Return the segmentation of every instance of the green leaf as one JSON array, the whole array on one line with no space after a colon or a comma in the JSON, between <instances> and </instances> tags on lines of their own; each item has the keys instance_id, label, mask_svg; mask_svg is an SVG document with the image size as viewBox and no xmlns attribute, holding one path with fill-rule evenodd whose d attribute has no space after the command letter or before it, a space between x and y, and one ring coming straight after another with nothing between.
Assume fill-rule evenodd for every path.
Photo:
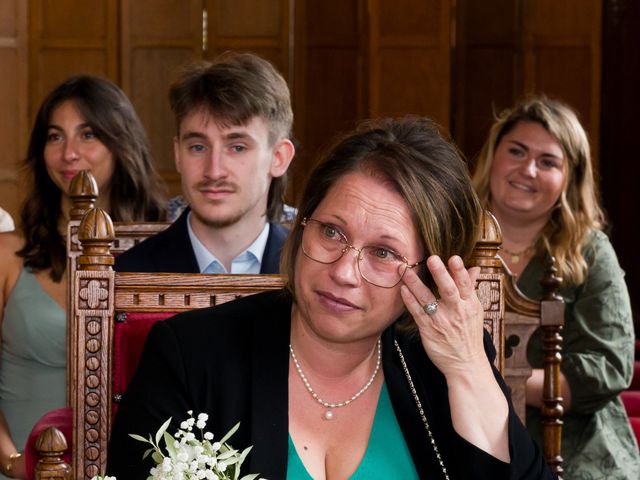
<instances>
[{"instance_id":1,"label":"green leaf","mask_svg":"<svg viewBox=\"0 0 640 480\"><path fill-rule=\"evenodd\" d=\"M167 429L172 419L171 416L160 428L157 432L155 436L155 441L156 445L159 445L160 437L161 439L164 433Z\"/></svg>"},{"instance_id":2,"label":"green leaf","mask_svg":"<svg viewBox=\"0 0 640 480\"><path fill-rule=\"evenodd\" d=\"M155 451L155 448L148 448L144 453L142 458L143 460L151 453Z\"/></svg>"},{"instance_id":3,"label":"green leaf","mask_svg":"<svg viewBox=\"0 0 640 480\"><path fill-rule=\"evenodd\" d=\"M152 458L157 464L161 464L163 461L164 457L161 453L156 450L152 453Z\"/></svg>"},{"instance_id":4,"label":"green leaf","mask_svg":"<svg viewBox=\"0 0 640 480\"><path fill-rule=\"evenodd\" d=\"M130 437L136 440L144 443L148 443L153 444L149 440L139 435L135 434L129 434Z\"/></svg>"},{"instance_id":5,"label":"green leaf","mask_svg":"<svg viewBox=\"0 0 640 480\"><path fill-rule=\"evenodd\" d=\"M240 422L238 422L220 441L220 443L224 444L238 429L240 425Z\"/></svg>"},{"instance_id":6,"label":"green leaf","mask_svg":"<svg viewBox=\"0 0 640 480\"><path fill-rule=\"evenodd\" d=\"M217 457L218 459L218 461L226 460L231 457L233 457L235 453L238 453L234 450L228 450L230 451L220 453Z\"/></svg>"},{"instance_id":7,"label":"green leaf","mask_svg":"<svg viewBox=\"0 0 640 480\"><path fill-rule=\"evenodd\" d=\"M240 454L239 461L239 465L243 463L246 457L252 449L254 447L250 446L249 446Z\"/></svg>"},{"instance_id":8,"label":"green leaf","mask_svg":"<svg viewBox=\"0 0 640 480\"><path fill-rule=\"evenodd\" d=\"M176 456L176 450L174 446L175 439L168 433L165 431L163 435L164 441L165 443L165 447L168 453L172 458Z\"/></svg>"}]
</instances>

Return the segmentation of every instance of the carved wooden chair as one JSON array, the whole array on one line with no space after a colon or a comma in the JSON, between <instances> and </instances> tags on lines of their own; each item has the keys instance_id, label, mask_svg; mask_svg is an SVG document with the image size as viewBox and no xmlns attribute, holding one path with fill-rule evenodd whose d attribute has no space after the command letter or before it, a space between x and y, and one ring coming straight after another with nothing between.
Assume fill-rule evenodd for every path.
<instances>
[{"instance_id":1,"label":"carved wooden chair","mask_svg":"<svg viewBox=\"0 0 640 480\"><path fill-rule=\"evenodd\" d=\"M482 222L480 235L471 261L472 265L481 267L481 272L477 281L477 291L485 312L485 326L492 335L497 351L497 365L510 389L514 406L522 422L526 425L526 381L531 376L532 370L527 358L527 346L534 331L539 327L543 330L544 370L543 403L542 411L544 455L553 472L561 479L563 474L561 451L562 420L563 410L560 386L560 365L562 358L562 328L564 324L564 302L557 292L562 280L557 276L553 258L549 259L545 276L541 282L546 293L540 302L528 298L517 289L515 277L511 275L498 255L502 237L498 223L491 213L485 211Z\"/></svg>"},{"instance_id":2,"label":"carved wooden chair","mask_svg":"<svg viewBox=\"0 0 640 480\"><path fill-rule=\"evenodd\" d=\"M111 268L114 259L110 246L117 234L108 216L100 209L91 209L77 228L77 237L81 246L71 288L73 300L69 310L73 321L70 369L70 397L73 409L73 456L72 467L76 478L89 478L103 471L106 465L106 450L114 409L134 367L119 375L114 372L114 358L123 355L131 357L130 366L138 363L139 347L130 352L114 354L114 348L128 343L118 339L131 333L144 339L151 322L181 311L218 304L237 297L283 286L284 278L280 276L258 276L180 274L116 273ZM533 331L540 325L545 329L545 346L548 353L545 357L545 455L554 470L561 473L560 441L562 408L559 386L560 336L563 314L563 303L551 293L542 303L530 300L521 295L497 254L501 243L501 235L496 220L488 213L471 263L482 267L477 287L485 312L485 327L491 333L498 353L496 363L510 387L518 415L525 420L525 382L532 372L526 358L526 346ZM49 462L41 465L50 469L47 478L66 478L51 475L57 456L45 450ZM549 292L553 292L560 282L550 273L545 281Z\"/></svg>"}]
</instances>

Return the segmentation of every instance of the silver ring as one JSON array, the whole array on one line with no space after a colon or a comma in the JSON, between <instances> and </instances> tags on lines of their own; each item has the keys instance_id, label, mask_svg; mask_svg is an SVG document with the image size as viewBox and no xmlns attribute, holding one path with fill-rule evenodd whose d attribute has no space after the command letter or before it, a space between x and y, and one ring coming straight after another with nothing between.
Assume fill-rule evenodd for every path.
<instances>
[{"instance_id":1,"label":"silver ring","mask_svg":"<svg viewBox=\"0 0 640 480\"><path fill-rule=\"evenodd\" d=\"M423 309L425 313L431 316L432 315L436 313L439 305L437 300L433 300L435 301L430 302L423 306Z\"/></svg>"}]
</instances>

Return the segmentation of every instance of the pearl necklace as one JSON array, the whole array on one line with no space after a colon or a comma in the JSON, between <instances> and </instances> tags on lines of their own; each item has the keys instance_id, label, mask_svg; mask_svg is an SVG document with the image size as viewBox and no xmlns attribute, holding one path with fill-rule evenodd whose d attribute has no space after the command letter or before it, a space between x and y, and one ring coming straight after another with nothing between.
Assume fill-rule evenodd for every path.
<instances>
[{"instance_id":1,"label":"pearl necklace","mask_svg":"<svg viewBox=\"0 0 640 480\"><path fill-rule=\"evenodd\" d=\"M343 407L348 405L354 401L359 397L370 387L378 373L381 362L381 341L379 337L377 344L377 360L375 368L372 375L364 386L349 399L341 402L335 403L327 402L321 399L311 386L298 361L291 343L289 346L290 352L293 362L298 374L309 392L315 400L327 409L322 417L327 420L332 420L334 416L332 409Z\"/></svg>"}]
</instances>

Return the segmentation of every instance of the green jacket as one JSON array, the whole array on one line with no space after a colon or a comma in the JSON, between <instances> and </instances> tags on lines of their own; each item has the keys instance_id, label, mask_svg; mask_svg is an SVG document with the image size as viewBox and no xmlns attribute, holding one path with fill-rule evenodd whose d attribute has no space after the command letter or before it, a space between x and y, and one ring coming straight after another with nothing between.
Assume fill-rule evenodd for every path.
<instances>
[{"instance_id":1,"label":"green jacket","mask_svg":"<svg viewBox=\"0 0 640 480\"><path fill-rule=\"evenodd\" d=\"M610 241L602 231L595 231L584 252L589 268L585 282L578 286L566 286L559 291L566 303L561 370L569 383L572 394L572 409L563 417L562 454L564 460L565 480L640 479L640 457L637 443L629 423L619 393L629 387L632 378L634 357L634 329L629 296L622 271ZM543 291L539 283L545 269L540 259L533 259L521 274L517 284L523 293L531 298L540 299ZM542 334L539 328L534 334L528 346L528 358L533 368L542 368ZM528 407L527 412L527 428L537 442L542 443L542 433L539 409Z\"/></svg>"}]
</instances>

